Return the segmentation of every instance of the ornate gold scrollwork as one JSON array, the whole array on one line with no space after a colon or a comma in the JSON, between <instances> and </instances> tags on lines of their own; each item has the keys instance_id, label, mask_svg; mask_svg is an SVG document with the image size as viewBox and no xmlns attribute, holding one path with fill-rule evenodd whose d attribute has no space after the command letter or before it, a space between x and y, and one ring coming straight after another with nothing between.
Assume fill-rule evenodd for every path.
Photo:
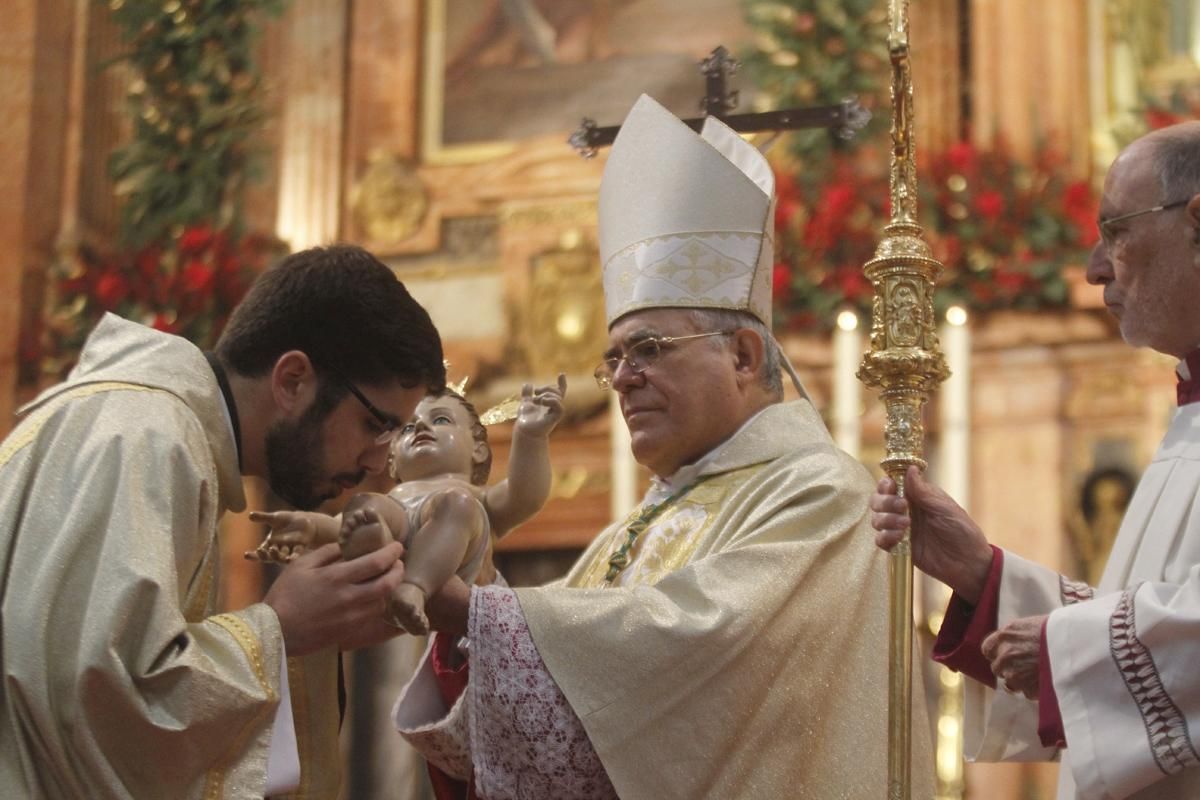
<instances>
[{"instance_id":1,"label":"ornate gold scrollwork","mask_svg":"<svg viewBox=\"0 0 1200 800\"><path fill-rule=\"evenodd\" d=\"M369 157L368 167L350 192L350 206L356 222L373 245L393 245L404 241L417 232L428 208L429 200L427 190L412 165L392 154L377 149Z\"/></svg>"},{"instance_id":2,"label":"ornate gold scrollwork","mask_svg":"<svg viewBox=\"0 0 1200 800\"><path fill-rule=\"evenodd\" d=\"M604 345L606 328L598 249L593 245L586 243L577 230L565 233L559 246L531 258L531 282L520 325L522 344L530 369L536 374L563 371L569 374L590 374Z\"/></svg>"}]
</instances>

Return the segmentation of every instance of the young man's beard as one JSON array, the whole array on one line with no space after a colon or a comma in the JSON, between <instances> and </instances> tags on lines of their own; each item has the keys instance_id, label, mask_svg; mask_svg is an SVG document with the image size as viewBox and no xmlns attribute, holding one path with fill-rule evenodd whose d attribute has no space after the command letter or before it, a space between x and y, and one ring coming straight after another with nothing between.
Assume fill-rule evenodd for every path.
<instances>
[{"instance_id":1,"label":"young man's beard","mask_svg":"<svg viewBox=\"0 0 1200 800\"><path fill-rule=\"evenodd\" d=\"M267 478L271 490L282 499L298 510L313 510L329 497L317 493L317 486L323 466L324 456L321 434L325 415L314 404L298 421L280 420L271 425L266 435Z\"/></svg>"},{"instance_id":2,"label":"young man's beard","mask_svg":"<svg viewBox=\"0 0 1200 800\"><path fill-rule=\"evenodd\" d=\"M318 485L325 482L332 484L341 482L360 483L366 476L366 470L323 477L325 454L322 441L324 422L336 404L328 402L331 398L319 397L297 421L279 420L269 428L266 438L266 447L268 482L273 492L298 510L312 510L340 493L333 489L318 495Z\"/></svg>"}]
</instances>

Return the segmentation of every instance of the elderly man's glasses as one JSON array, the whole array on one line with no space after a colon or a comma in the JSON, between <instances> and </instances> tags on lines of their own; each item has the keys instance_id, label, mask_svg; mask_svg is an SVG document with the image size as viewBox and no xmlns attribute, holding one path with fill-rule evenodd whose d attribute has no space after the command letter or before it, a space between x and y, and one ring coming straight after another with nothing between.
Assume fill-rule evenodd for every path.
<instances>
[{"instance_id":1,"label":"elderly man's glasses","mask_svg":"<svg viewBox=\"0 0 1200 800\"><path fill-rule=\"evenodd\" d=\"M597 384L604 390L612 387L614 376L622 361L626 362L634 373L642 373L659 359L664 349L678 342L708 337L728 335L734 331L725 330L682 336L653 337L642 339L632 344L620 355L610 355L595 368L594 375Z\"/></svg>"},{"instance_id":2,"label":"elderly man's glasses","mask_svg":"<svg viewBox=\"0 0 1200 800\"><path fill-rule=\"evenodd\" d=\"M1106 242L1111 241L1115 234L1110 225L1134 218L1184 206L1191 200L1189 198L1138 211L1120 215L1111 218L1098 220L1098 225Z\"/></svg>"},{"instance_id":3,"label":"elderly man's glasses","mask_svg":"<svg viewBox=\"0 0 1200 800\"><path fill-rule=\"evenodd\" d=\"M399 428L401 422L394 417L384 412L372 403L351 381L338 371L333 369L329 370L364 407L378 423L380 430L376 438L376 444L383 444L389 442Z\"/></svg>"}]
</instances>

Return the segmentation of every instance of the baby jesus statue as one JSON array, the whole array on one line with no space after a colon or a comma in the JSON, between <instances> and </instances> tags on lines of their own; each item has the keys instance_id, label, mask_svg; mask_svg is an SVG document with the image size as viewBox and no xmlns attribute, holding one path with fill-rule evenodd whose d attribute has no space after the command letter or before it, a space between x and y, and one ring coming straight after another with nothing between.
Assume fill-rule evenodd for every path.
<instances>
[{"instance_id":1,"label":"baby jesus statue","mask_svg":"<svg viewBox=\"0 0 1200 800\"><path fill-rule=\"evenodd\" d=\"M247 557L287 562L306 549L338 541L345 559L355 558L395 540L405 544L405 579L388 602L388 620L412 634L428 634L429 625L425 610L426 601L456 573L467 584L474 582L485 564L490 565L491 536L499 538L536 513L548 499L551 481L548 436L562 416L566 382L560 373L556 387L523 387L513 432L508 477L492 486L485 486L492 460L486 429L473 406L462 395L450 388L424 398L390 444L388 470L398 483L388 494L360 493L351 498L339 516L303 511L252 512L250 519L270 525L270 533L259 548Z\"/></svg>"}]
</instances>

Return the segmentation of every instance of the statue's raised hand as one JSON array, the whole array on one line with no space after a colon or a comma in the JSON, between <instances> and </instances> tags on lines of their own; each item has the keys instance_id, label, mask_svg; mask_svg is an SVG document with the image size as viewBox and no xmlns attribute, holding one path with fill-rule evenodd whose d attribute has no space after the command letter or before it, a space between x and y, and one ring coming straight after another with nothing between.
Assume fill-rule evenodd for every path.
<instances>
[{"instance_id":1,"label":"statue's raised hand","mask_svg":"<svg viewBox=\"0 0 1200 800\"><path fill-rule=\"evenodd\" d=\"M530 383L523 386L515 424L515 432L532 436L547 437L564 415L564 400L567 386L565 374L559 373L556 386L544 386L534 389Z\"/></svg>"}]
</instances>

